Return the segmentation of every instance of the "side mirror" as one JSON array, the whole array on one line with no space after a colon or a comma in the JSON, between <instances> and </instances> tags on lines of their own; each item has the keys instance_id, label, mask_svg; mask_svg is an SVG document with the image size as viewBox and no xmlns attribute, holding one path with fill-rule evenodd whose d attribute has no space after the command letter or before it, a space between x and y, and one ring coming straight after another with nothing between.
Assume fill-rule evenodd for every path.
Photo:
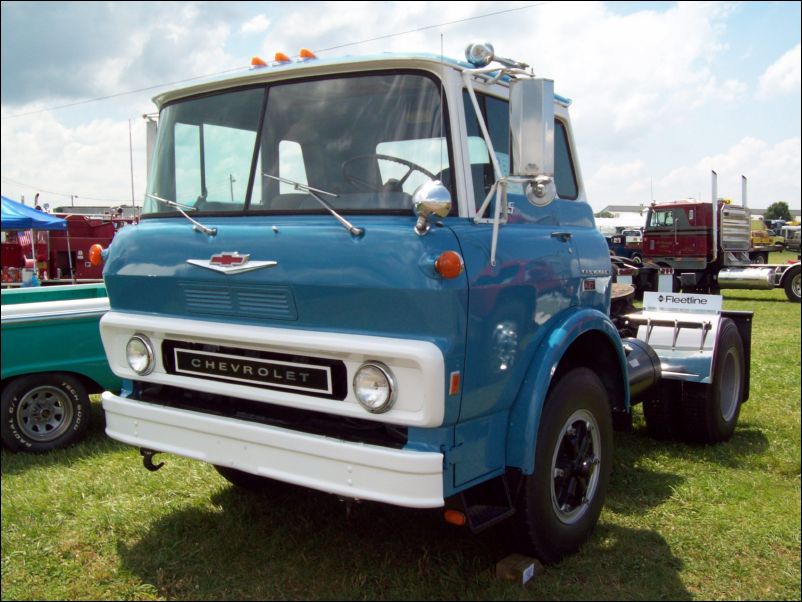
<instances>
[{"instance_id":1,"label":"side mirror","mask_svg":"<svg viewBox=\"0 0 802 602\"><path fill-rule=\"evenodd\" d=\"M554 182L554 96L552 80L537 78L532 79L521 78L511 80L509 109L510 113L511 143L511 175L528 179L526 190L528 200L536 206L546 206L556 197L556 188Z\"/></svg>"},{"instance_id":2,"label":"side mirror","mask_svg":"<svg viewBox=\"0 0 802 602\"><path fill-rule=\"evenodd\" d=\"M428 220L430 216L445 217L450 213L452 205L451 197L447 188L438 180L432 180L421 185L414 191L412 199L415 213L418 218L415 228L417 234L422 235L429 231Z\"/></svg>"}]
</instances>

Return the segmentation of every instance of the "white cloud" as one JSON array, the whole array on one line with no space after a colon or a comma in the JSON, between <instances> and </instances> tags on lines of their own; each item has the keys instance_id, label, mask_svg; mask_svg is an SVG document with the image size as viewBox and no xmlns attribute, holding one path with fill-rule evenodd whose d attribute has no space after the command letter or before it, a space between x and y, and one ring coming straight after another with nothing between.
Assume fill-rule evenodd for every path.
<instances>
[{"instance_id":1,"label":"white cloud","mask_svg":"<svg viewBox=\"0 0 802 602\"><path fill-rule=\"evenodd\" d=\"M774 63L766 69L759 79L757 96L761 99L767 99L779 94L799 91L802 68L801 53L801 44L797 45L787 52Z\"/></svg>"},{"instance_id":2,"label":"white cloud","mask_svg":"<svg viewBox=\"0 0 802 602\"><path fill-rule=\"evenodd\" d=\"M732 147L715 154L703 157L695 163L677 167L666 173L650 173L646 164L640 159L618 163L606 162L585 180L589 198L596 210L607 204L632 205L649 202L653 196L657 202L689 198L694 198L709 201L711 197L711 169L718 173L718 196L732 199L739 203L741 199L741 174L748 177L748 202L751 207L765 207L776 201L785 201L793 208L799 208L802 141L799 137L792 137L773 144L761 139L745 137Z\"/></svg>"},{"instance_id":3,"label":"white cloud","mask_svg":"<svg viewBox=\"0 0 802 602\"><path fill-rule=\"evenodd\" d=\"M655 186L658 200L670 200L674 198L694 197L709 201L711 196L710 173L712 169L718 173L718 196L741 202L741 175L748 177L748 195L749 205L755 207L765 207L776 201L787 201L791 207L798 208L800 196L800 175L802 171L802 138L794 137L773 144L761 139L746 137L724 152L702 158L695 165L679 167L656 181Z\"/></svg>"},{"instance_id":4,"label":"white cloud","mask_svg":"<svg viewBox=\"0 0 802 602\"><path fill-rule=\"evenodd\" d=\"M51 112L44 112L35 118L4 121L0 136L2 153L4 195L19 200L23 194L31 200L36 192L41 192L41 200L55 206L70 204L70 194L78 194L76 205L100 205L122 202L131 203L131 164L129 142L128 122L108 119L97 119L76 127L69 127L59 122ZM132 128L134 187L137 204L141 204L145 186L145 129L140 121L133 121ZM110 202L102 203L94 199L103 199Z\"/></svg>"},{"instance_id":5,"label":"white cloud","mask_svg":"<svg viewBox=\"0 0 802 602\"><path fill-rule=\"evenodd\" d=\"M266 31L270 26L271 22L265 14L260 14L245 22L241 27L241 32L246 33L261 33Z\"/></svg>"},{"instance_id":6,"label":"white cloud","mask_svg":"<svg viewBox=\"0 0 802 602\"><path fill-rule=\"evenodd\" d=\"M764 119L744 119L747 85L737 77L723 76L717 68L745 50L727 45L729 19L735 15L732 3L682 3L621 13L615 4L600 2L555 2L437 28L414 31L422 26L457 21L507 8L480 2L327 2L288 4L255 16L249 5L239 12L217 13L211 4L188 4L181 11L170 6L146 17L144 26L125 28L125 23L134 22L126 5L109 5L122 13L113 32L121 41L102 63L93 48L86 49L85 60L69 68L98 95L219 71L242 63L256 48L242 49L237 43L252 39L230 32L259 33L269 30L269 35L256 38L269 58L278 49L293 55L302 47L318 50L405 31L412 32L324 52L322 57L397 51L440 53L441 33L445 55L461 59L467 41L491 41L500 55L527 61L539 75L555 79L557 92L575 99L571 108L575 137L592 205L636 203L649 199L652 183L658 200L709 193L709 165L718 169L722 191L732 186L739 197L739 173L750 175L750 199L799 201L799 128L784 131L785 140L770 139ZM126 125L118 108L116 121L94 121L83 129L58 124L71 122L69 111L43 115L39 129L26 119L3 121L3 173L5 177L89 196L130 197ZM758 89L762 94L799 93L799 43L764 72ZM722 130L723 143L716 135L701 135L687 130L707 118ZM91 170L64 151L68 147L84 160L96 161ZM144 136L140 123L134 124L135 150ZM131 117L152 109L148 101L130 112ZM752 136L734 144L733 130ZM144 172L144 157L135 159L135 172ZM137 174L136 192L141 200L144 184ZM98 142L90 143L88 135L95 132ZM736 121L725 120L738 109ZM30 108L15 106L12 114Z\"/></svg>"}]
</instances>

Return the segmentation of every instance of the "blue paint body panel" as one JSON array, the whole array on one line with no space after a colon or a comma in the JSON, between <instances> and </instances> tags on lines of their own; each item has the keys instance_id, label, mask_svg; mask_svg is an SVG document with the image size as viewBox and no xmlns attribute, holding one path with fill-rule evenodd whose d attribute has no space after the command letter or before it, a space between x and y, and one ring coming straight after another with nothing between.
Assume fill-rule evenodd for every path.
<instances>
[{"instance_id":1,"label":"blue paint body panel","mask_svg":"<svg viewBox=\"0 0 802 602\"><path fill-rule=\"evenodd\" d=\"M444 495L449 496L503 472L509 465L531 473L538 422L554 369L576 338L595 329L609 338L625 379L624 357L616 331L606 315L610 299L610 264L604 239L595 228L589 205L558 199L546 208L533 207L522 197L512 197L516 209L500 232L496 266L489 265L492 226L457 217L446 218L425 236L415 236L413 216L349 216L353 223L365 229L363 237L353 238L329 215L257 216L204 216L203 225L219 228L214 238L195 231L182 217L150 218L117 234L104 273L112 307L118 311L300 329L423 340L434 343L443 352L446 374L461 373L461 389L454 395L445 390L445 416L441 428L409 428L406 449L444 453ZM277 262L277 266L255 270L234 277L187 263L188 259L207 260L214 254L234 251L251 254L251 260ZM465 272L454 280L443 279L434 270L434 259L445 250L458 250L465 262ZM589 279L599 286L586 291L582 283Z\"/></svg>"},{"instance_id":2,"label":"blue paint body panel","mask_svg":"<svg viewBox=\"0 0 802 602\"><path fill-rule=\"evenodd\" d=\"M353 238L330 216L295 216L204 217L204 223L220 229L213 239L193 230L189 223L181 217L143 220L138 226L122 230L115 239L104 273L112 307L117 311L143 313L328 332L349 333L430 341L443 351L446 372L463 371L468 294L465 276L447 281L434 273L434 260L443 251L460 249L452 230L434 227L427 236L419 237L414 234L414 218L403 216L355 216L351 219L366 231L361 238ZM207 260L214 254L234 251L249 252L252 260L276 261L278 265L232 276L187 263L187 259ZM459 416L459 396L447 396L444 424L453 424Z\"/></svg>"}]
</instances>

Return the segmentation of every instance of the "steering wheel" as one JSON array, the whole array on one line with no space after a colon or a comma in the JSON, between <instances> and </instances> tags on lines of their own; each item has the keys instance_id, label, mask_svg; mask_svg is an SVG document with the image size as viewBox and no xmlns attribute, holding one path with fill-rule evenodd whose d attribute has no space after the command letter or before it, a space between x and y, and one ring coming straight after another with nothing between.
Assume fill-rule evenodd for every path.
<instances>
[{"instance_id":1,"label":"steering wheel","mask_svg":"<svg viewBox=\"0 0 802 602\"><path fill-rule=\"evenodd\" d=\"M380 192L388 190L387 186L391 186L390 191L401 191L404 183L413 172L418 171L424 174L433 180L438 178L435 175L423 167L413 162L393 156L375 153L377 154L372 154L358 155L346 160L341 167L342 174L347 181L357 190L365 192ZM398 163L409 168L400 180L391 179L386 184L377 186L376 184L349 172L349 167L355 162L366 159L385 160Z\"/></svg>"}]
</instances>

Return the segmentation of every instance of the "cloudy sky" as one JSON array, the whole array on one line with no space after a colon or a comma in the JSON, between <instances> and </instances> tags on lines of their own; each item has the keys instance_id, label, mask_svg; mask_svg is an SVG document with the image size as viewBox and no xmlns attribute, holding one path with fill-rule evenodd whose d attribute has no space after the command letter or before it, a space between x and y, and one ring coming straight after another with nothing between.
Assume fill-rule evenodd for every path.
<instances>
[{"instance_id":1,"label":"cloudy sky","mask_svg":"<svg viewBox=\"0 0 802 602\"><path fill-rule=\"evenodd\" d=\"M608 204L632 204L691 197L710 199L710 169L719 172L719 194L740 200L740 174L749 177L749 206L764 207L778 200L800 208L800 2L414 2L11 2L2 2L2 142L1 175L2 195L31 203L36 192L51 205L85 205L130 203L132 198L140 205L145 191L145 126L141 115L155 111L152 96L185 80L247 66L254 54L270 59L278 49L292 55L305 46L326 57L412 50L439 53L442 40L446 54L460 59L469 41L492 41L498 54L529 62L538 74L555 80L555 91L574 100L570 111L589 200L597 211Z\"/></svg>"}]
</instances>

